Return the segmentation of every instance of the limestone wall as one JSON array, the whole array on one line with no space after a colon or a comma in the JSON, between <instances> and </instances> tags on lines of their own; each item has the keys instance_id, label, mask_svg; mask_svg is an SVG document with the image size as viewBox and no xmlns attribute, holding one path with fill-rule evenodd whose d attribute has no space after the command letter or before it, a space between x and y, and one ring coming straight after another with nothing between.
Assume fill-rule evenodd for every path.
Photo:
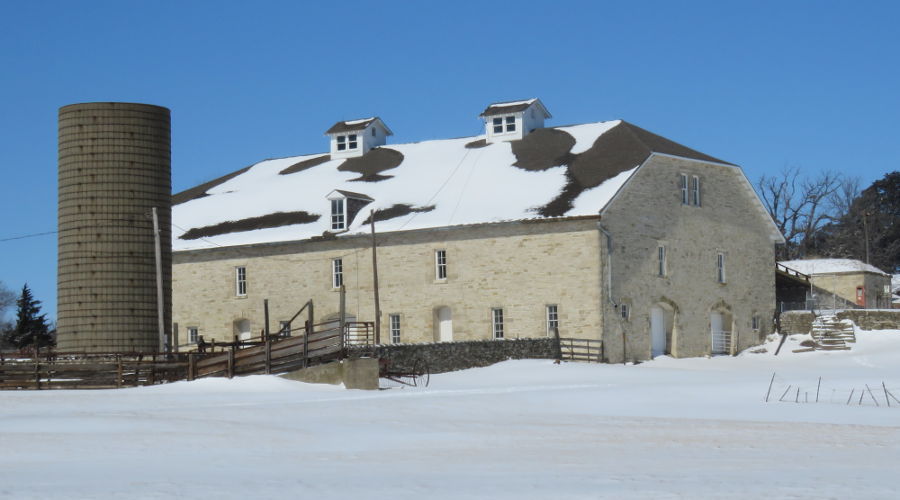
<instances>
[{"instance_id":1,"label":"limestone wall","mask_svg":"<svg viewBox=\"0 0 900 500\"><path fill-rule=\"evenodd\" d=\"M838 312L837 317L840 319L850 319L860 328L864 330L900 329L900 310L874 310L852 309Z\"/></svg>"},{"instance_id":2,"label":"limestone wall","mask_svg":"<svg viewBox=\"0 0 900 500\"><path fill-rule=\"evenodd\" d=\"M900 310L879 310L849 309L837 312L838 319L850 319L862 330L900 329ZM812 312L804 311L788 311L781 314L781 332L789 334L803 334L810 333L814 316Z\"/></svg>"},{"instance_id":3,"label":"limestone wall","mask_svg":"<svg viewBox=\"0 0 900 500\"><path fill-rule=\"evenodd\" d=\"M619 362L623 359L648 359L651 354L651 308L658 305L665 311L668 334L668 352L679 357L707 355L711 352L711 311L724 312L724 328L733 332L737 351L756 344L771 330L775 303L774 247L769 227L741 173L735 168L655 155L623 189L602 217L601 224L612 236L612 251L603 263L611 268L611 301L605 301L604 343L608 361ZM699 177L701 184L701 206L682 204L680 182L682 173ZM666 246L666 276L658 276L658 248ZM725 254L725 283L717 283L717 255ZM620 303L629 306L629 318L622 318ZM751 329L752 316L759 317L759 330Z\"/></svg>"},{"instance_id":4,"label":"limestone wall","mask_svg":"<svg viewBox=\"0 0 900 500\"><path fill-rule=\"evenodd\" d=\"M597 217L575 219L516 222L380 234L377 249L383 342L390 342L389 314L400 315L402 343L433 342L437 337L436 309L449 307L452 314L453 341L492 339L491 308L503 308L504 338L546 337L546 305L557 304L561 336L600 339L600 280ZM374 321L371 239L368 235L323 240L175 252L174 277L174 315L183 345L188 327L196 327L205 340L232 338L236 321L247 319L255 336L263 329L263 300L269 298L271 328L276 330L279 321L289 319L309 298L314 300L316 322L339 313L339 290L332 287L332 259L342 258L348 313L360 321ZM446 250L448 269L447 280L435 279L435 250ZM238 297L235 292L235 267L246 267L247 285L246 296Z\"/></svg>"},{"instance_id":5,"label":"limestone wall","mask_svg":"<svg viewBox=\"0 0 900 500\"><path fill-rule=\"evenodd\" d=\"M810 277L811 282L814 286L833 293L852 304L857 304L856 292L858 287L864 287L866 307L871 308L886 307L889 294L885 294L884 287L890 285L890 277L868 272L860 272L856 273L845 273L826 275L815 275ZM820 303L820 307L830 307L829 298L824 298Z\"/></svg>"},{"instance_id":6,"label":"limestone wall","mask_svg":"<svg viewBox=\"0 0 900 500\"><path fill-rule=\"evenodd\" d=\"M780 333L795 334L807 334L811 332L812 326L815 316L811 311L785 311L780 316Z\"/></svg>"},{"instance_id":7,"label":"limestone wall","mask_svg":"<svg viewBox=\"0 0 900 500\"><path fill-rule=\"evenodd\" d=\"M376 347L376 357L389 361L393 370L412 370L418 360L427 364L430 373L439 373L486 366L510 359L556 359L556 341L550 338L494 341L474 341L443 343L411 344L381 345Z\"/></svg>"}]
</instances>

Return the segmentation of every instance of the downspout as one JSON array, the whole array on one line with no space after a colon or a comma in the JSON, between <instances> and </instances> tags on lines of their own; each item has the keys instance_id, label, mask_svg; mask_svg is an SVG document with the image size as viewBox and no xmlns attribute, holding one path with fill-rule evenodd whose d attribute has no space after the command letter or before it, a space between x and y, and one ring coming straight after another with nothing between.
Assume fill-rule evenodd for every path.
<instances>
[{"instance_id":1,"label":"downspout","mask_svg":"<svg viewBox=\"0 0 900 500\"><path fill-rule=\"evenodd\" d=\"M606 251L607 267L606 278L606 294L607 300L613 307L614 311L618 310L618 304L614 301L612 291L612 262L611 255L613 250L611 234L598 222L597 227L606 237L607 246ZM627 363L627 345L624 328L622 328L623 354L623 364Z\"/></svg>"}]
</instances>

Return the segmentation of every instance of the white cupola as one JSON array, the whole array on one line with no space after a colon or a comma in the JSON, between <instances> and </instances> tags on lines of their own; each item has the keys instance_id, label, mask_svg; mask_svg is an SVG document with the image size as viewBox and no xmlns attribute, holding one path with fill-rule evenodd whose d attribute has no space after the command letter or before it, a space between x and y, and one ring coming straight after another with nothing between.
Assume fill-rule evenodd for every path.
<instances>
[{"instance_id":1,"label":"white cupola","mask_svg":"<svg viewBox=\"0 0 900 500\"><path fill-rule=\"evenodd\" d=\"M484 119L485 126L486 142L491 143L523 139L527 134L539 128L543 128L545 119L553 117L539 99L533 98L528 100L492 103L479 115Z\"/></svg>"},{"instance_id":2,"label":"white cupola","mask_svg":"<svg viewBox=\"0 0 900 500\"><path fill-rule=\"evenodd\" d=\"M332 158L345 158L362 156L371 149L385 144L387 136L394 134L378 116L364 119L338 122L328 129L325 134L330 137L330 154Z\"/></svg>"}]
</instances>

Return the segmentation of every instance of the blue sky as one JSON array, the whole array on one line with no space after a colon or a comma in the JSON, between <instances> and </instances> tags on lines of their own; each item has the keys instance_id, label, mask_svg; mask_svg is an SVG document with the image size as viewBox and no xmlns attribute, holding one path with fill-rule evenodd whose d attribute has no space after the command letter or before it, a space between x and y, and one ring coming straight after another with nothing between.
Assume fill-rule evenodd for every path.
<instances>
[{"instance_id":1,"label":"blue sky","mask_svg":"<svg viewBox=\"0 0 900 500\"><path fill-rule=\"evenodd\" d=\"M56 235L11 240L7 238L56 230L56 119L59 106L88 101L125 101L158 104L172 109L173 188L176 192L263 159L324 151L328 147L323 133L334 121L379 115L392 127L395 143L479 134L478 113L490 102L539 96L553 114L550 126L621 118L709 154L743 166L751 181L791 164L811 173L833 170L860 177L864 187L900 165L897 143L900 136L900 29L900 3L803 1L757 2L526 2L266 2L136 1L22 2L0 1L0 155L4 189L0 243L0 280L16 291L27 281L51 317L55 317Z\"/></svg>"}]
</instances>

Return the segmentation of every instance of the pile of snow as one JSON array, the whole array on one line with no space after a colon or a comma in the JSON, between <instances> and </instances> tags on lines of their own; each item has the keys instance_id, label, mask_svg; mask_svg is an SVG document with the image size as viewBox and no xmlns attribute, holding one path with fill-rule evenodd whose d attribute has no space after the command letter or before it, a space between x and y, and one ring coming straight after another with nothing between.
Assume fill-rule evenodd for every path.
<instances>
[{"instance_id":1,"label":"pile of snow","mask_svg":"<svg viewBox=\"0 0 900 500\"><path fill-rule=\"evenodd\" d=\"M417 208L435 206L432 211L416 213L378 223L380 232L525 219L538 217L534 209L547 204L562 192L567 180L564 165L543 171L530 171L512 166L517 160L508 141L467 149L466 144L485 138L481 136L382 146L401 153L404 157L401 165L381 173L390 178L376 182L352 181L360 177L359 173L337 170L346 159L332 159L296 174L278 175L283 170L297 163L326 156L322 154L268 160L255 164L246 172L208 190L206 196L173 206L173 250L184 250L265 242L298 240L310 238L331 230L329 207L325 197L334 189L362 193L376 200L365 207L363 211L388 209L395 204L408 204ZM225 234L196 240L177 239L185 230L283 212L304 211L322 216L315 223L295 225ZM629 177L632 170L585 191L577 198L567 216L593 215L603 208ZM619 125L622 121L610 121L558 128L573 136L577 142L570 151L575 154L587 151L602 134ZM369 230L362 224L368 215L356 216L346 234L357 234ZM502 202L498 202L498 192L502 192Z\"/></svg>"},{"instance_id":2,"label":"pile of snow","mask_svg":"<svg viewBox=\"0 0 900 500\"><path fill-rule=\"evenodd\" d=\"M855 272L868 272L888 276L885 272L876 267L858 260L852 259L805 259L803 260L792 260L779 262L779 264L807 275L828 274Z\"/></svg>"},{"instance_id":3,"label":"pile of snow","mask_svg":"<svg viewBox=\"0 0 900 500\"><path fill-rule=\"evenodd\" d=\"M272 376L204 380L125 390L0 392L1 496L13 498L258 498L296 496L326 499L380 496L397 499L490 498L896 498L895 474L900 452L900 403L887 407L881 384L900 398L900 331L859 332L852 351L793 353L801 338L791 338L776 358L776 340L735 357L676 359L665 357L636 365L560 364L542 360L511 361L484 368L431 376L430 387L366 392L289 381ZM868 385L874 398L866 391L860 403L855 396Z\"/></svg>"}]
</instances>

